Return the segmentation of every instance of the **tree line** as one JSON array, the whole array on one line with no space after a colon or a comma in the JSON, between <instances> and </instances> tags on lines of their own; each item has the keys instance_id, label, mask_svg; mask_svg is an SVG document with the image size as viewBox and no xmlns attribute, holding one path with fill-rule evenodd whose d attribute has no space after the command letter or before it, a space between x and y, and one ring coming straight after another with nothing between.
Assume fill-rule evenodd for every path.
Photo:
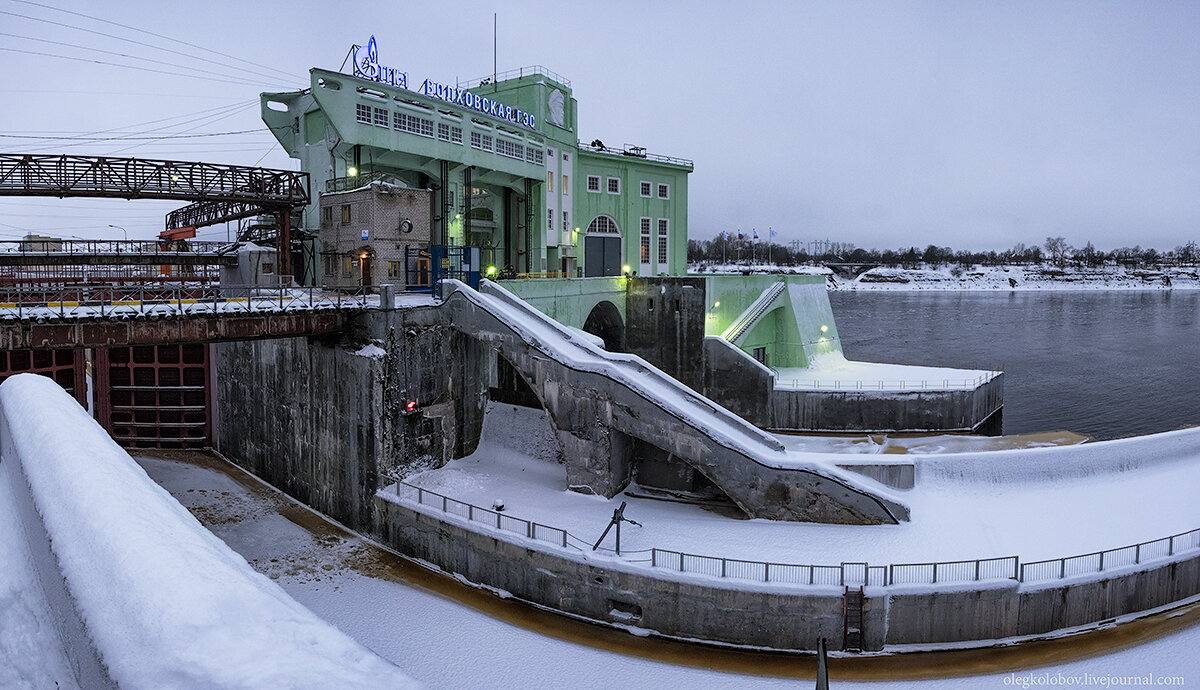
<instances>
[{"instance_id":1,"label":"tree line","mask_svg":"<svg viewBox=\"0 0 1200 690\"><path fill-rule=\"evenodd\" d=\"M864 249L849 243L832 242L821 243L820 250L810 254L807 248L734 239L724 232L711 240L688 240L687 255L688 263L771 263L779 265L793 265L835 263L871 263L894 267L915 268L922 265L933 267L945 266L1049 264L1058 266L1095 267L1103 265L1119 265L1132 268L1172 265L1195 266L1200 259L1200 247L1194 240L1165 252L1139 246L1117 248L1110 251L1098 250L1090 241L1082 248L1073 247L1062 237L1048 237L1042 246L1027 246L1022 242L1005 251L982 251L956 250L931 244L921 250L914 246L897 249Z\"/></svg>"}]
</instances>

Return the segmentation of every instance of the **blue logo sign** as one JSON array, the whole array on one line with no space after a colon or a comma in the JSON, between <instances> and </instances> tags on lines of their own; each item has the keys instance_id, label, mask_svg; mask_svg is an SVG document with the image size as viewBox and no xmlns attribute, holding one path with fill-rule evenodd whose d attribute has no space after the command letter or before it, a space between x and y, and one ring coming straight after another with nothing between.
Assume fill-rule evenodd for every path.
<instances>
[{"instance_id":1,"label":"blue logo sign","mask_svg":"<svg viewBox=\"0 0 1200 690\"><path fill-rule=\"evenodd\" d=\"M354 76L360 77L397 87L407 89L407 73L393 68L380 65L378 61L376 41L372 34L364 52L364 47L356 45L352 48L354 67Z\"/></svg>"}]
</instances>

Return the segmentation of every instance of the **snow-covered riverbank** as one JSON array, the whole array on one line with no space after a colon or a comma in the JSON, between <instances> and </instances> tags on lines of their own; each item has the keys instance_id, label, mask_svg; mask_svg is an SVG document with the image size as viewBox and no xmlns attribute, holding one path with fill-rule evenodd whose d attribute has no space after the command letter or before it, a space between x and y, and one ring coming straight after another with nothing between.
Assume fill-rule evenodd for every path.
<instances>
[{"instance_id":1,"label":"snow-covered riverbank","mask_svg":"<svg viewBox=\"0 0 1200 690\"><path fill-rule=\"evenodd\" d=\"M896 291L938 290L945 291L1000 290L1200 290L1200 267L1173 267L1130 269L1118 266L1104 266L1095 268L1057 267L1050 264L999 266L900 268L876 267L850 279L823 266L790 266L721 264L717 265L690 265L689 272L696 274L782 273L826 275L829 289L848 290Z\"/></svg>"}]
</instances>

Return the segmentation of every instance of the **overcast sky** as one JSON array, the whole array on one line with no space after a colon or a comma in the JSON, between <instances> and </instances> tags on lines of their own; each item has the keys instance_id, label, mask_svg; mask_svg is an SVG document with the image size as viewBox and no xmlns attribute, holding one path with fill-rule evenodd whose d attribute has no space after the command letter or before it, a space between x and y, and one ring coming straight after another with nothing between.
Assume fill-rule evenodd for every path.
<instances>
[{"instance_id":1,"label":"overcast sky","mask_svg":"<svg viewBox=\"0 0 1200 690\"><path fill-rule=\"evenodd\" d=\"M1137 245L1171 249L1200 235L1200 2L1000 2L574 3L421 3L85 2L0 0L0 151L115 154L296 168L261 127L258 92L303 88L309 67L338 68L351 44L376 36L380 63L408 71L411 84L481 77L492 71L492 11L499 11L499 70L541 64L571 80L579 106L580 140L645 146L649 151L695 160L690 182L690 237L707 240L722 230L776 229L779 241L829 239L874 248L928 245L998 250L1060 234L1077 247L1092 239L1100 249ZM120 225L132 238L156 235L173 203L0 198L0 239L32 232L81 237L121 237ZM16 136L78 137L99 135L125 137L258 130L250 133L194 139L99 141L21 139ZM53 9L51 5L170 37L179 43ZM224 227L202 231L202 237L225 237ZM170 52L100 34L166 47Z\"/></svg>"}]
</instances>

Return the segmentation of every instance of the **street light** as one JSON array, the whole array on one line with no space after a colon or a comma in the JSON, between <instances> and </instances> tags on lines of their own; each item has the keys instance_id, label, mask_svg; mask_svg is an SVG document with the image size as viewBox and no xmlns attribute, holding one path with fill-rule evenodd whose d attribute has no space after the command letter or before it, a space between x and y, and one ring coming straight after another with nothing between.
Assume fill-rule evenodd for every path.
<instances>
[{"instance_id":1,"label":"street light","mask_svg":"<svg viewBox=\"0 0 1200 690\"><path fill-rule=\"evenodd\" d=\"M118 229L122 231L125 240L128 241L128 238L126 229L120 226L112 224L108 224L108 227Z\"/></svg>"}]
</instances>

